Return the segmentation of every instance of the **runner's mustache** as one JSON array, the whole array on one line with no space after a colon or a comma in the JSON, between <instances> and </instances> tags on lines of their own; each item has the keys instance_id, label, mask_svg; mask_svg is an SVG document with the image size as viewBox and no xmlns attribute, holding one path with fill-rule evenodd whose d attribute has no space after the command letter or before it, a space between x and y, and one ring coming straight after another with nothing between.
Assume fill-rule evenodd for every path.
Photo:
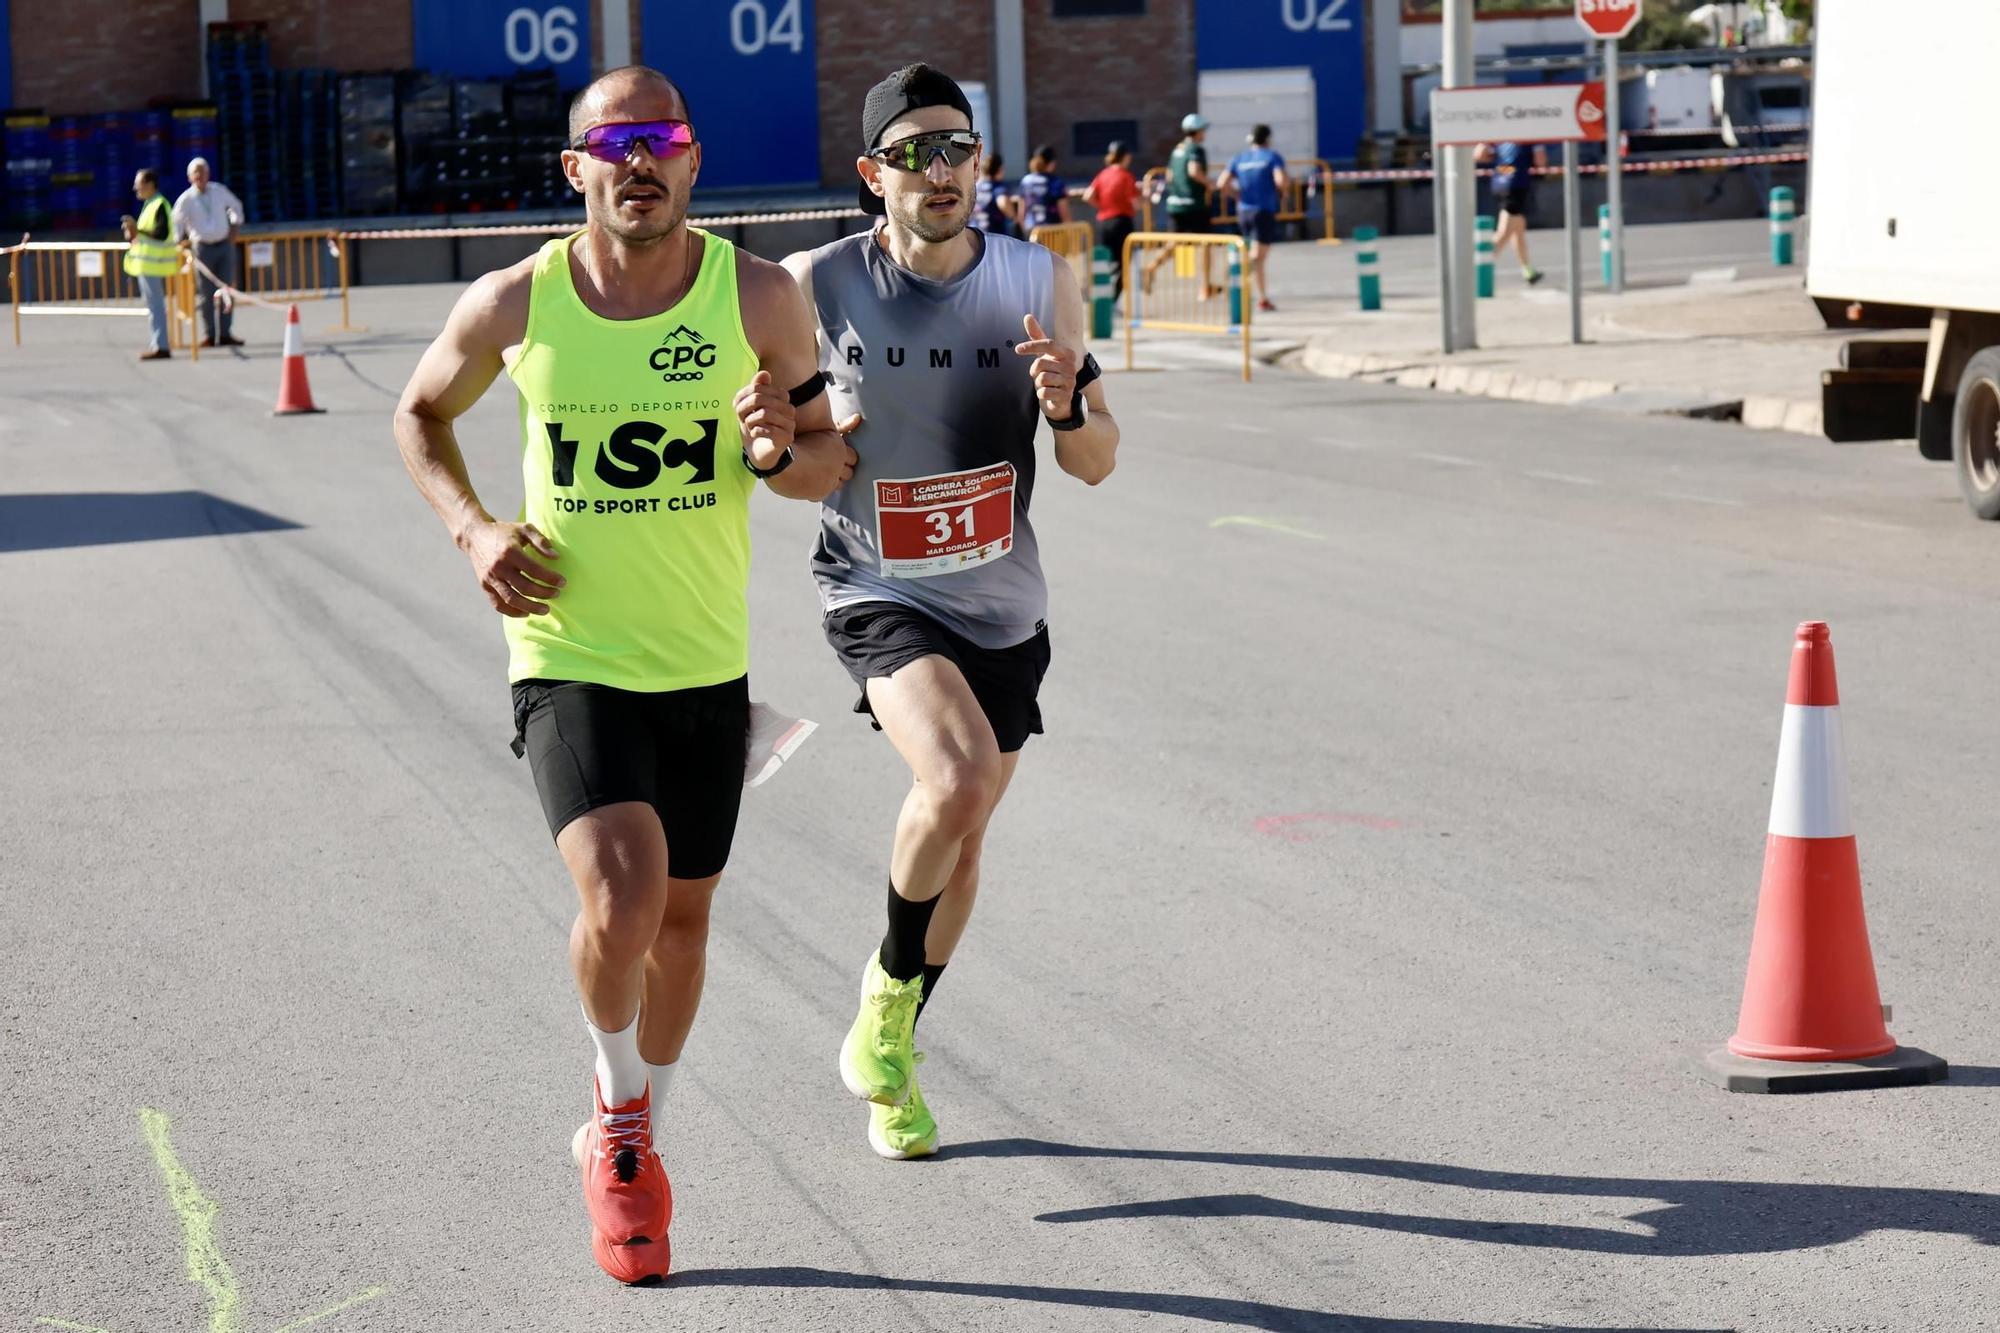
<instances>
[{"instance_id":1,"label":"runner's mustache","mask_svg":"<svg viewBox=\"0 0 2000 1333\"><path fill-rule=\"evenodd\" d=\"M630 179L620 185L619 190L621 195L633 189L642 187L655 189L660 192L663 196L669 193L664 183L650 176L638 176Z\"/></svg>"}]
</instances>

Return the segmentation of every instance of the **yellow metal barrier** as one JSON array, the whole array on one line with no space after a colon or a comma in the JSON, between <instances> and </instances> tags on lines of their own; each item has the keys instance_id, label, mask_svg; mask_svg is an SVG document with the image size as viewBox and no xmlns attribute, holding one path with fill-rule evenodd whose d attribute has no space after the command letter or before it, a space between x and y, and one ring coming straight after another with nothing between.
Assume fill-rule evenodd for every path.
<instances>
[{"instance_id":1,"label":"yellow metal barrier","mask_svg":"<svg viewBox=\"0 0 2000 1333\"><path fill-rule=\"evenodd\" d=\"M1090 284L1092 253L1095 246L1095 230L1093 224L1085 222L1042 224L1030 232L1029 240L1063 256L1069 262L1088 302L1090 295Z\"/></svg>"},{"instance_id":2,"label":"yellow metal barrier","mask_svg":"<svg viewBox=\"0 0 2000 1333\"><path fill-rule=\"evenodd\" d=\"M1251 304L1241 284L1248 271L1247 245L1240 236L1142 232L1128 236L1123 250L1126 369L1133 369L1135 331L1142 328L1241 336L1243 380L1251 380ZM1218 250L1233 267L1228 284L1217 288L1208 281L1210 263Z\"/></svg>"},{"instance_id":3,"label":"yellow metal barrier","mask_svg":"<svg viewBox=\"0 0 2000 1333\"><path fill-rule=\"evenodd\" d=\"M69 315L147 318L147 311L138 280L124 272L123 263L128 244L123 241L97 242L30 242L15 249L8 259L15 345L21 345L23 316ZM193 332L195 317L194 275L184 259L182 270L166 278L169 346L189 348L198 360L199 351Z\"/></svg>"},{"instance_id":4,"label":"yellow metal barrier","mask_svg":"<svg viewBox=\"0 0 2000 1333\"><path fill-rule=\"evenodd\" d=\"M1316 239L1319 244L1341 244L1335 233L1335 204L1333 170L1328 162L1318 159L1304 159L1300 165L1303 169L1293 179L1296 188L1298 220L1305 224L1303 231L1309 236L1313 229L1310 225L1310 204L1315 193L1319 197L1321 209L1322 235Z\"/></svg>"},{"instance_id":5,"label":"yellow metal barrier","mask_svg":"<svg viewBox=\"0 0 2000 1333\"><path fill-rule=\"evenodd\" d=\"M320 230L257 234L240 238L236 287L244 293L280 303L339 298L341 305L341 330L350 330L348 294L348 262L346 241L338 232Z\"/></svg>"}]
</instances>

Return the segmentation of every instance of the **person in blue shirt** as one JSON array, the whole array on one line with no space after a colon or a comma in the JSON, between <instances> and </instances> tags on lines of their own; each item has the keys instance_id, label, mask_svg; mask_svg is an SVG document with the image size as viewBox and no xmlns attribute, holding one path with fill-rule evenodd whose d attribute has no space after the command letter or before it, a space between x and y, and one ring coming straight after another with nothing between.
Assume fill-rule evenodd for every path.
<instances>
[{"instance_id":1,"label":"person in blue shirt","mask_svg":"<svg viewBox=\"0 0 2000 1333\"><path fill-rule=\"evenodd\" d=\"M1492 190L1498 214L1495 242L1495 253L1504 252L1511 240L1515 248L1524 280L1532 286L1544 276L1530 261L1527 239L1528 215L1532 205L1533 169L1545 165L1545 150L1517 142L1504 142L1497 145L1481 145L1475 157L1482 165L1490 161L1493 169Z\"/></svg>"},{"instance_id":2,"label":"person in blue shirt","mask_svg":"<svg viewBox=\"0 0 2000 1333\"><path fill-rule=\"evenodd\" d=\"M1054 148L1046 145L1036 149L1030 161L1030 172L1020 179L1019 192L1022 203L1022 227L1029 233L1038 226L1067 222L1066 183L1056 172L1056 154Z\"/></svg>"},{"instance_id":3,"label":"person in blue shirt","mask_svg":"<svg viewBox=\"0 0 2000 1333\"><path fill-rule=\"evenodd\" d=\"M1257 124L1249 136L1250 147L1233 158L1218 179L1218 188L1236 196L1239 228L1250 247L1251 266L1260 310L1276 310L1268 295L1267 273L1269 249L1277 238L1280 201L1289 182L1283 157L1269 147L1271 132L1269 125Z\"/></svg>"},{"instance_id":4,"label":"person in blue shirt","mask_svg":"<svg viewBox=\"0 0 2000 1333\"><path fill-rule=\"evenodd\" d=\"M1019 199L1005 179L1003 158L997 152L984 160L975 187L975 198L971 218L971 225L990 233L1011 236L1019 236L1018 221Z\"/></svg>"}]
</instances>

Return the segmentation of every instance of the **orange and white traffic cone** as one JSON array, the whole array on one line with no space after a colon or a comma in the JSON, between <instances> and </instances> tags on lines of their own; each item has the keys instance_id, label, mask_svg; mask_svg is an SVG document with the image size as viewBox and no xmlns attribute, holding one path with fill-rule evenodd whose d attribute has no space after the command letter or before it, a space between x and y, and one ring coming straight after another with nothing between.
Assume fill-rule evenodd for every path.
<instances>
[{"instance_id":1,"label":"orange and white traffic cone","mask_svg":"<svg viewBox=\"0 0 2000 1333\"><path fill-rule=\"evenodd\" d=\"M1834 661L1827 624L1810 621L1799 626L1794 644L1756 921L1736 1034L1701 1062L1702 1071L1732 1091L1795 1092L1925 1083L1946 1077L1946 1062L1922 1051L1898 1046L1886 1029L1868 937L1848 794Z\"/></svg>"},{"instance_id":2,"label":"orange and white traffic cone","mask_svg":"<svg viewBox=\"0 0 2000 1333\"><path fill-rule=\"evenodd\" d=\"M285 329L280 389L274 415L319 413L324 411L313 404L304 361L299 313L295 304L289 307Z\"/></svg>"}]
</instances>

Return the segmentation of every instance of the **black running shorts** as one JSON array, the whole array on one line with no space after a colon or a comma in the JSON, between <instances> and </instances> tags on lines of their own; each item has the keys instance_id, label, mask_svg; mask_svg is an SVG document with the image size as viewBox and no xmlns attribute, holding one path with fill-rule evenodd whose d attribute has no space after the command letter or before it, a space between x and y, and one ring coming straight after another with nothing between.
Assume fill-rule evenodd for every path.
<instances>
[{"instance_id":1,"label":"black running shorts","mask_svg":"<svg viewBox=\"0 0 2000 1333\"><path fill-rule=\"evenodd\" d=\"M983 648L914 610L893 602L871 601L845 605L829 611L823 620L826 637L862 694L853 711L873 716L865 688L869 678L885 677L925 656L942 656L958 666L994 731L1001 753L1020 751L1029 735L1044 732L1037 696L1050 661L1050 642L1045 624L1039 624L1033 637L1002 649Z\"/></svg>"},{"instance_id":2,"label":"black running shorts","mask_svg":"<svg viewBox=\"0 0 2000 1333\"><path fill-rule=\"evenodd\" d=\"M721 684L661 693L632 692L594 683L532 679L512 684L517 754L526 753L552 836L579 816L604 805L632 801L649 803L657 812L667 841L670 877L694 880L721 873L728 859L739 811L747 760L749 699L746 677Z\"/></svg>"},{"instance_id":3,"label":"black running shorts","mask_svg":"<svg viewBox=\"0 0 2000 1333\"><path fill-rule=\"evenodd\" d=\"M1178 212L1169 212L1170 230L1177 233L1202 234L1209 233L1212 229L1211 216L1205 209L1200 211Z\"/></svg>"}]
</instances>

